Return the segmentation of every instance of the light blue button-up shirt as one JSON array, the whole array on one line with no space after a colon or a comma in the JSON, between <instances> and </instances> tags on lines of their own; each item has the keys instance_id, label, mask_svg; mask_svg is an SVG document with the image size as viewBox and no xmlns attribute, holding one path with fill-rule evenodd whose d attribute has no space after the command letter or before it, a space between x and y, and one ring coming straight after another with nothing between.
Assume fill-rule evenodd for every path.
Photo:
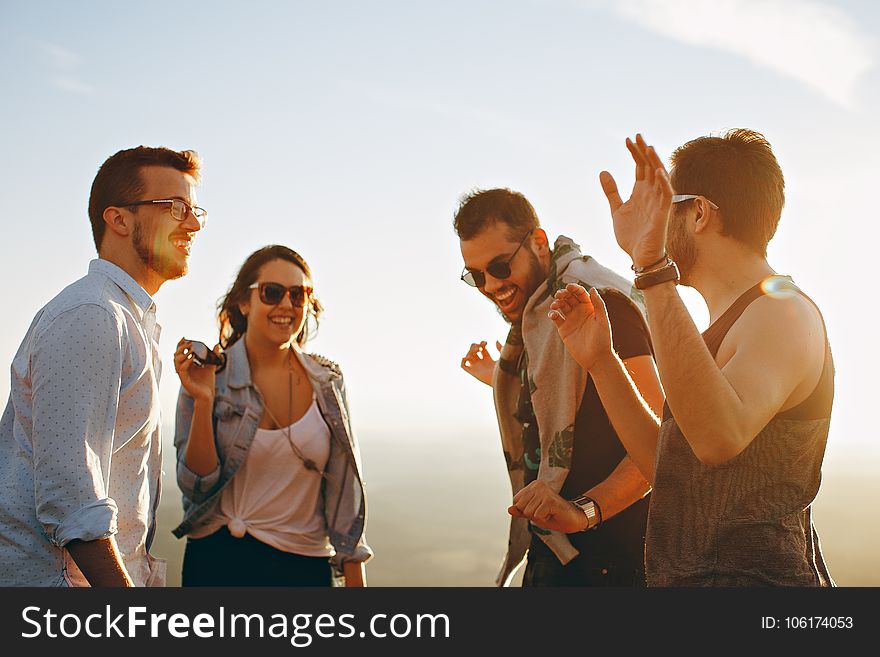
<instances>
[{"instance_id":1,"label":"light blue button-up shirt","mask_svg":"<svg viewBox=\"0 0 880 657\"><path fill-rule=\"evenodd\" d=\"M12 363L10 397L0 423L0 586L87 586L87 582L64 546L73 539L87 541L115 535L125 565L136 586L160 584L164 582L164 565L147 554L154 529L161 474L160 411L158 389L161 366L157 345L160 331L152 298L129 274L107 260L92 260L87 275L69 286L37 313Z\"/></svg>"}]
</instances>

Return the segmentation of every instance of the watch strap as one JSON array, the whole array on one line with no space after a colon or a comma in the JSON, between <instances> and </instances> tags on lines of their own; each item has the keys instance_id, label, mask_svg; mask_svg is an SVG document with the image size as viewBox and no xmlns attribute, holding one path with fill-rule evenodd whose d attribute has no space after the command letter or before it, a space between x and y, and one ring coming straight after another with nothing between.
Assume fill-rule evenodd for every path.
<instances>
[{"instance_id":1,"label":"watch strap","mask_svg":"<svg viewBox=\"0 0 880 657\"><path fill-rule=\"evenodd\" d=\"M677 265L674 261L670 260L668 264L660 269L642 274L636 276L634 283L636 288L642 290L665 282L672 281L677 284L680 279L680 274Z\"/></svg>"},{"instance_id":2,"label":"watch strap","mask_svg":"<svg viewBox=\"0 0 880 657\"><path fill-rule=\"evenodd\" d=\"M598 504L591 498L585 495L581 495L570 502L583 513L587 520L587 526L582 531L588 531L596 528L601 524L602 520L601 510Z\"/></svg>"}]
</instances>

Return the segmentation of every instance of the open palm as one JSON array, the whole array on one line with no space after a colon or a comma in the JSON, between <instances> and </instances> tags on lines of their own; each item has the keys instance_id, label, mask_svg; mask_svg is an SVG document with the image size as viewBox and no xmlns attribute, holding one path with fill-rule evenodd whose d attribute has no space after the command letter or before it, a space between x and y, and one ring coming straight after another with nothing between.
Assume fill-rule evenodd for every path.
<instances>
[{"instance_id":1,"label":"open palm","mask_svg":"<svg viewBox=\"0 0 880 657\"><path fill-rule=\"evenodd\" d=\"M565 288L556 292L549 316L556 326L557 330L571 356L588 372L598 360L612 353L612 335L605 305L595 287L588 292L582 286L575 284L568 284Z\"/></svg>"},{"instance_id":2,"label":"open palm","mask_svg":"<svg viewBox=\"0 0 880 657\"><path fill-rule=\"evenodd\" d=\"M600 181L610 205L616 239L621 248L629 254L636 266L645 266L653 263L664 256L672 195L672 190L666 170L653 147L647 145L641 135L637 135L635 142L627 138L626 143L636 165L634 186L630 197L625 203L621 198L614 178L606 171L601 172Z\"/></svg>"}]
</instances>

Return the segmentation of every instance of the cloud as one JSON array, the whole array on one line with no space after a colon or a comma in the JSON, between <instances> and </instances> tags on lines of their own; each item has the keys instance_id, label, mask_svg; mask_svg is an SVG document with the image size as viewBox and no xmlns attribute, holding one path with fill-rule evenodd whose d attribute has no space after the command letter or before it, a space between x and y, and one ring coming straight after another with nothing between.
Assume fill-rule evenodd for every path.
<instances>
[{"instance_id":1,"label":"cloud","mask_svg":"<svg viewBox=\"0 0 880 657\"><path fill-rule=\"evenodd\" d=\"M78 71L83 65L83 58L75 52L49 42L34 40L33 44L41 53L49 71L49 82L57 88L67 92L82 95L94 93L94 88L79 77Z\"/></svg>"},{"instance_id":2,"label":"cloud","mask_svg":"<svg viewBox=\"0 0 880 657\"><path fill-rule=\"evenodd\" d=\"M52 69L69 70L74 69L80 65L82 61L81 57L75 53L62 47L50 43L42 42L38 42L38 44L48 58Z\"/></svg>"},{"instance_id":3,"label":"cloud","mask_svg":"<svg viewBox=\"0 0 880 657\"><path fill-rule=\"evenodd\" d=\"M52 84L58 88L76 94L89 94L93 92L94 88L78 79L73 77L65 77L55 77L51 79Z\"/></svg>"},{"instance_id":4,"label":"cloud","mask_svg":"<svg viewBox=\"0 0 880 657\"><path fill-rule=\"evenodd\" d=\"M500 113L471 104L467 105L451 103L437 99L429 94L422 95L411 89L402 92L373 85L368 86L359 82L347 81L344 86L361 98L367 98L377 103L404 113L421 115L429 114L451 120L462 125L470 125L476 131L508 143L546 153L554 152L559 148L546 126Z\"/></svg>"},{"instance_id":5,"label":"cloud","mask_svg":"<svg viewBox=\"0 0 880 657\"><path fill-rule=\"evenodd\" d=\"M690 45L710 47L742 56L755 64L797 80L844 107L851 108L855 103L859 79L875 66L875 46L868 36L860 31L858 25L841 9L816 0L610 0L595 0L591 4L606 7L614 13L651 31Z\"/></svg>"}]
</instances>

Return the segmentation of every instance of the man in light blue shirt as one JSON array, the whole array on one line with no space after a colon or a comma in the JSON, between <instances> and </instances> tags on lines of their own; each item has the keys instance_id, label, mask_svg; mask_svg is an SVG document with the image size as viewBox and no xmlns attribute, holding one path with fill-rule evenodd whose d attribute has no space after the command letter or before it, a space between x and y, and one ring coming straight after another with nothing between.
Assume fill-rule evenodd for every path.
<instances>
[{"instance_id":1,"label":"man in light blue shirt","mask_svg":"<svg viewBox=\"0 0 880 657\"><path fill-rule=\"evenodd\" d=\"M165 281L185 275L194 234L205 225L206 212L194 204L200 164L195 152L142 147L117 152L102 165L92 185L88 211L99 258L90 263L88 275L68 286L37 313L12 363L10 397L0 423L0 586L147 586L164 584L164 563L150 556L161 475L160 417L158 387L161 372L154 295Z\"/></svg>"}]
</instances>

